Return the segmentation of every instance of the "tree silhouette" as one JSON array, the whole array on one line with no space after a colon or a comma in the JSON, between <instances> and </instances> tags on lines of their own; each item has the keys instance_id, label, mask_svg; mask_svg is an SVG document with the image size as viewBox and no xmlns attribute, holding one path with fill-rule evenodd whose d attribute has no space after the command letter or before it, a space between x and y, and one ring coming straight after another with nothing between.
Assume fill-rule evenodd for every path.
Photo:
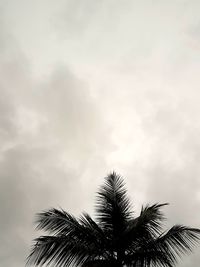
<instances>
[{"instance_id":1,"label":"tree silhouette","mask_svg":"<svg viewBox=\"0 0 200 267\"><path fill-rule=\"evenodd\" d=\"M42 212L37 215L37 229L47 231L50 235L41 236L35 239L32 249L28 258L28 264L32 264L38 266L45 264L55 264L52 266L72 266L95 267L104 267L113 266L120 267L124 266L143 267L157 266L172 267L182 255L192 251L193 246L200 240L200 230L180 225L175 225L167 231L163 232L162 225L164 218L161 208L168 203L143 206L138 217L135 217L131 209L130 201L127 195L123 179L114 172L105 177L105 182L101 187L97 194L96 211L96 222L86 213L82 214L80 218L76 218L72 215L61 209L52 209Z\"/></svg>"}]
</instances>

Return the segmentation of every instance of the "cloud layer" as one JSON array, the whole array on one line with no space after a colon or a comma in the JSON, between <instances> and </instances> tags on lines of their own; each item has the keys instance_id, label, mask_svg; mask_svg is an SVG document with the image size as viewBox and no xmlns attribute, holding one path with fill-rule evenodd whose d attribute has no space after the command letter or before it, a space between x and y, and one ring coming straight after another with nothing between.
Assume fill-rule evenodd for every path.
<instances>
[{"instance_id":1,"label":"cloud layer","mask_svg":"<svg viewBox=\"0 0 200 267\"><path fill-rule=\"evenodd\" d=\"M85 210L93 214L94 194L105 175L114 169L125 177L129 193L137 212L143 202L171 202L170 206L165 209L169 220L167 226L177 223L200 227L200 216L198 212L200 201L199 169L200 146L199 136L200 132L199 107L200 96L199 87L199 55L200 45L198 1L149 1L83 1L61 1L57 3L47 0L30 2L23 0L17 1L1 1L0 51L2 55L0 59L0 189L1 231L0 261L4 267L23 267L31 242L35 235L33 223L35 213L50 207L61 207L75 214ZM193 267L198 265L200 248L197 248L194 254L180 262L179 267Z\"/></svg>"}]
</instances>

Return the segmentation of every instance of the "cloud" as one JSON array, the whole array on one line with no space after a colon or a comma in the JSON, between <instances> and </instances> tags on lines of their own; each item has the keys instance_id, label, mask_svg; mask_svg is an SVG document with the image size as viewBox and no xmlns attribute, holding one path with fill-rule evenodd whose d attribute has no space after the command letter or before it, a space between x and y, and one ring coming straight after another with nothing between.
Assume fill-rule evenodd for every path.
<instances>
[{"instance_id":1,"label":"cloud","mask_svg":"<svg viewBox=\"0 0 200 267\"><path fill-rule=\"evenodd\" d=\"M193 226L199 226L199 203L199 135L200 131L199 114L199 58L198 53L199 1L156 1L147 3L146 1L83 1L62 1L58 4L50 0L36 1L31 5L26 1L22 0L17 3L13 1L2 2L3 12L0 34L0 48L1 52L0 67L0 185L1 232L2 243L0 260L5 267L22 266L35 233L33 229L33 221L35 213L43 209L60 206L76 215L85 209L93 214L94 194L106 173L114 169L125 177L129 193L137 212L144 202L171 202L170 206L166 208L166 214L169 219L168 226L175 223L183 223ZM195 266L199 263L198 248L195 254L181 262L179 266Z\"/></svg>"},{"instance_id":2,"label":"cloud","mask_svg":"<svg viewBox=\"0 0 200 267\"><path fill-rule=\"evenodd\" d=\"M76 213L81 212L80 199L83 198L82 205L88 206L84 199L86 192L82 191L84 187L84 178L85 173L95 172L97 174L106 163L104 155L111 147L108 133L109 129L106 125L105 120L99 113L89 88L83 81L79 79L65 66L55 70L48 79L42 82L34 80L29 69L29 63L20 51L18 55L13 43L14 51L8 46L1 50L9 55L0 61L0 101L1 105L0 120L1 129L0 134L1 149L0 160L0 187L1 217L0 221L1 227L1 263L5 266L21 266L25 260L33 237L33 220L36 212L51 207L61 206ZM89 174L90 184L95 183Z\"/></svg>"}]
</instances>

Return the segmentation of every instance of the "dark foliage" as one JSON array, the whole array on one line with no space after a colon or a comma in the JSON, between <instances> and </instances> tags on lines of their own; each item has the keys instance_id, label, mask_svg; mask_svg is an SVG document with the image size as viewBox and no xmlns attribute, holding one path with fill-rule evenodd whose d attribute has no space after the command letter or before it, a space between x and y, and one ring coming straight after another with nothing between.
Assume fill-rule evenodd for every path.
<instances>
[{"instance_id":1,"label":"dark foliage","mask_svg":"<svg viewBox=\"0 0 200 267\"><path fill-rule=\"evenodd\" d=\"M28 264L32 264L38 266L50 264L53 266L72 266L95 267L121 266L144 267L152 267L156 266L171 267L176 263L179 257L191 251L194 246L200 239L200 230L180 225L176 225L164 233L162 231L162 222L165 219L161 210L166 204L161 204L147 205L142 208L139 216L135 217L132 212L130 202L124 184L123 180L120 176L113 172L105 178L105 183L100 189L97 196L96 209L97 216L95 222L88 214L84 214L78 219L63 210L53 209L39 213L36 221L38 230L45 230L49 235L41 236L35 240L30 254L28 258Z\"/></svg>"}]
</instances>

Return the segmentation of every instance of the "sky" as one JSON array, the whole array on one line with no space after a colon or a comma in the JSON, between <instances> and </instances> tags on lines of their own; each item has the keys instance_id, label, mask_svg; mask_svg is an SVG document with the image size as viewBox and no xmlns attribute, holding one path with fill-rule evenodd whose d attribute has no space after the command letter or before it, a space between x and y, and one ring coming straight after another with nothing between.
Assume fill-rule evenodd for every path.
<instances>
[{"instance_id":1,"label":"sky","mask_svg":"<svg viewBox=\"0 0 200 267\"><path fill-rule=\"evenodd\" d=\"M78 216L81 212L86 211L94 215L94 206L95 194L107 174L114 170L124 177L130 198L137 213L144 203L170 202L169 206L164 209L168 219L166 228L178 223L200 228L200 117L200 80L199 76L200 64L200 0L148 0L57 0L0 0L0 214L0 265L6 267L23 267L33 239L39 235L35 228L34 221L36 213L52 207L64 209ZM200 246L195 249L192 255L184 257L177 267L196 267L200 261Z\"/></svg>"}]
</instances>

